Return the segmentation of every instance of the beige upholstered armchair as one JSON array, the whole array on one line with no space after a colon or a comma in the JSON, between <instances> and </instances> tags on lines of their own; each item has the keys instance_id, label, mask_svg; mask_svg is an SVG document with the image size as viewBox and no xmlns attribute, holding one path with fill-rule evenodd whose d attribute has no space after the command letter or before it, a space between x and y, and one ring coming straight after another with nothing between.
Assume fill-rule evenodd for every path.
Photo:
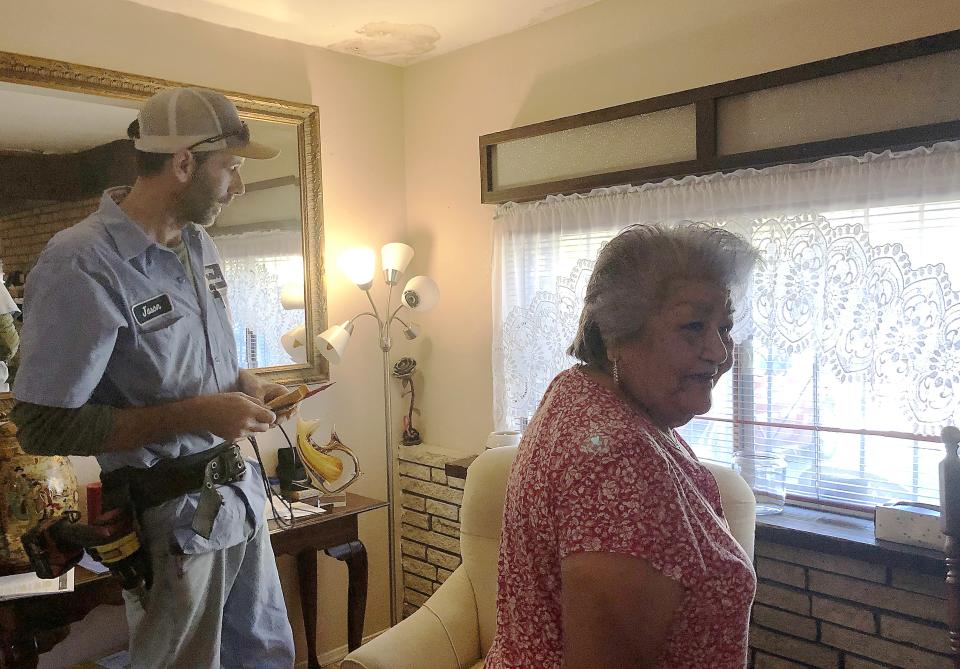
<instances>
[{"instance_id":1,"label":"beige upholstered armchair","mask_svg":"<svg viewBox=\"0 0 960 669\"><path fill-rule=\"evenodd\" d=\"M461 542L462 564L432 596L412 615L347 656L340 669L480 669L495 632L498 546L501 532L502 513L507 477L516 452L516 446L487 450L471 464L465 488L461 513ZM743 479L730 469L708 465L718 482L725 514L734 536L752 557L755 523L753 494Z\"/></svg>"}]
</instances>

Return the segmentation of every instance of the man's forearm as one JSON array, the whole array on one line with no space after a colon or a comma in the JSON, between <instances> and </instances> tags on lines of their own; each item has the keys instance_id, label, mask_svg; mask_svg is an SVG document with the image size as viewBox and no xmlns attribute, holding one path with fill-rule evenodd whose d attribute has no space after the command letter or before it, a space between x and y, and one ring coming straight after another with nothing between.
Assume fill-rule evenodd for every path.
<instances>
[{"instance_id":1,"label":"man's forearm","mask_svg":"<svg viewBox=\"0 0 960 669\"><path fill-rule=\"evenodd\" d=\"M198 397L153 406L113 409L113 425L103 444L103 452L113 452L129 450L141 447L147 444L165 440L178 434L202 431L207 429L202 408L202 398Z\"/></svg>"},{"instance_id":2,"label":"man's forearm","mask_svg":"<svg viewBox=\"0 0 960 669\"><path fill-rule=\"evenodd\" d=\"M197 433L212 433L227 441L237 439L267 430L278 417L263 405L262 401L239 392L204 395L168 403L143 407L118 408L90 403L76 408L65 408L18 402L11 413L11 418L18 428L18 435L25 452L41 455L96 455L101 453L133 450L152 443L167 441L180 434ZM267 390L276 385L267 383ZM284 386L275 386L282 392Z\"/></svg>"},{"instance_id":3,"label":"man's forearm","mask_svg":"<svg viewBox=\"0 0 960 669\"><path fill-rule=\"evenodd\" d=\"M24 451L36 455L72 455L89 456L103 452L103 443L113 427L113 408L105 405L88 404L81 407L71 409L39 405L26 402L18 402L12 409L10 417L18 429L18 439Z\"/></svg>"}]
</instances>

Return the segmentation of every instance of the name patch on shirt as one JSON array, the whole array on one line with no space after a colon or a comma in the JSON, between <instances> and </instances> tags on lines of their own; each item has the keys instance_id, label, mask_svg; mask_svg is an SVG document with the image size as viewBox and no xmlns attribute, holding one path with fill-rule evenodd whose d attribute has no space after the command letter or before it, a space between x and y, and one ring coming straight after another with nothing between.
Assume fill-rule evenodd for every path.
<instances>
[{"instance_id":1,"label":"name patch on shirt","mask_svg":"<svg viewBox=\"0 0 960 669\"><path fill-rule=\"evenodd\" d=\"M223 294L226 290L227 286L223 273L219 264L215 263L204 267L205 278L207 283L208 289L214 296L223 299Z\"/></svg>"},{"instance_id":2,"label":"name patch on shirt","mask_svg":"<svg viewBox=\"0 0 960 669\"><path fill-rule=\"evenodd\" d=\"M152 320L172 311L173 309L169 296L164 293L132 306L132 311L135 319L141 326Z\"/></svg>"}]
</instances>

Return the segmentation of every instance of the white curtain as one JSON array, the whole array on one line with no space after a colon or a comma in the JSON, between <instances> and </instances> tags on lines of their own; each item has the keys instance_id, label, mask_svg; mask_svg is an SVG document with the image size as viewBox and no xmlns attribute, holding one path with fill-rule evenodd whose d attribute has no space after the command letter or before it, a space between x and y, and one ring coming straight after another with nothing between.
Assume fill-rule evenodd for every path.
<instances>
[{"instance_id":1,"label":"white curtain","mask_svg":"<svg viewBox=\"0 0 960 669\"><path fill-rule=\"evenodd\" d=\"M284 285L291 283L303 284L302 238L299 230L274 230L215 236L215 241L223 260L223 269L228 286L228 296L239 360L241 367L262 367L291 364L291 360L280 344L280 335L304 321L304 309L284 310L280 301L280 293Z\"/></svg>"},{"instance_id":2,"label":"white curtain","mask_svg":"<svg viewBox=\"0 0 960 669\"><path fill-rule=\"evenodd\" d=\"M960 143L951 142L905 152L830 159L807 165L792 165L597 190L587 195L560 196L529 204L507 204L499 208L494 222L493 319L494 414L498 430L522 427L531 416L552 376L575 362L564 353L576 330L586 284L600 246L627 224L695 220L726 226L750 239L764 253L766 268L756 273L746 318L738 324L741 357L738 373L752 383L749 406L734 397L729 379L717 390L712 421L696 421L687 429L702 453L721 460L737 449L773 450L801 464L794 491L817 498L841 497L858 504L905 490L919 500L932 496L928 460L942 451L931 443L944 424L960 422L960 298L948 278L960 276ZM871 463L899 447L911 480L885 485ZM829 481L833 470L858 474L840 476L854 491L848 494Z\"/></svg>"}]
</instances>

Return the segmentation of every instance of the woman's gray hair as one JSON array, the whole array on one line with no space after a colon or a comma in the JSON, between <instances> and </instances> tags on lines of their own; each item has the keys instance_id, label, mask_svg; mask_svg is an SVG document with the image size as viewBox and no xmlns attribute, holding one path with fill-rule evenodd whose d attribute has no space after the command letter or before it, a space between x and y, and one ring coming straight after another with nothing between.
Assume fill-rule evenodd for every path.
<instances>
[{"instance_id":1,"label":"woman's gray hair","mask_svg":"<svg viewBox=\"0 0 960 669\"><path fill-rule=\"evenodd\" d=\"M707 281L729 289L733 295L744 293L760 254L743 238L724 229L687 221L676 225L633 225L623 230L601 249L586 290L585 302L576 336L567 353L601 370L608 367L607 346L631 340L641 333L647 321L661 305L670 284L678 280Z\"/></svg>"}]
</instances>

